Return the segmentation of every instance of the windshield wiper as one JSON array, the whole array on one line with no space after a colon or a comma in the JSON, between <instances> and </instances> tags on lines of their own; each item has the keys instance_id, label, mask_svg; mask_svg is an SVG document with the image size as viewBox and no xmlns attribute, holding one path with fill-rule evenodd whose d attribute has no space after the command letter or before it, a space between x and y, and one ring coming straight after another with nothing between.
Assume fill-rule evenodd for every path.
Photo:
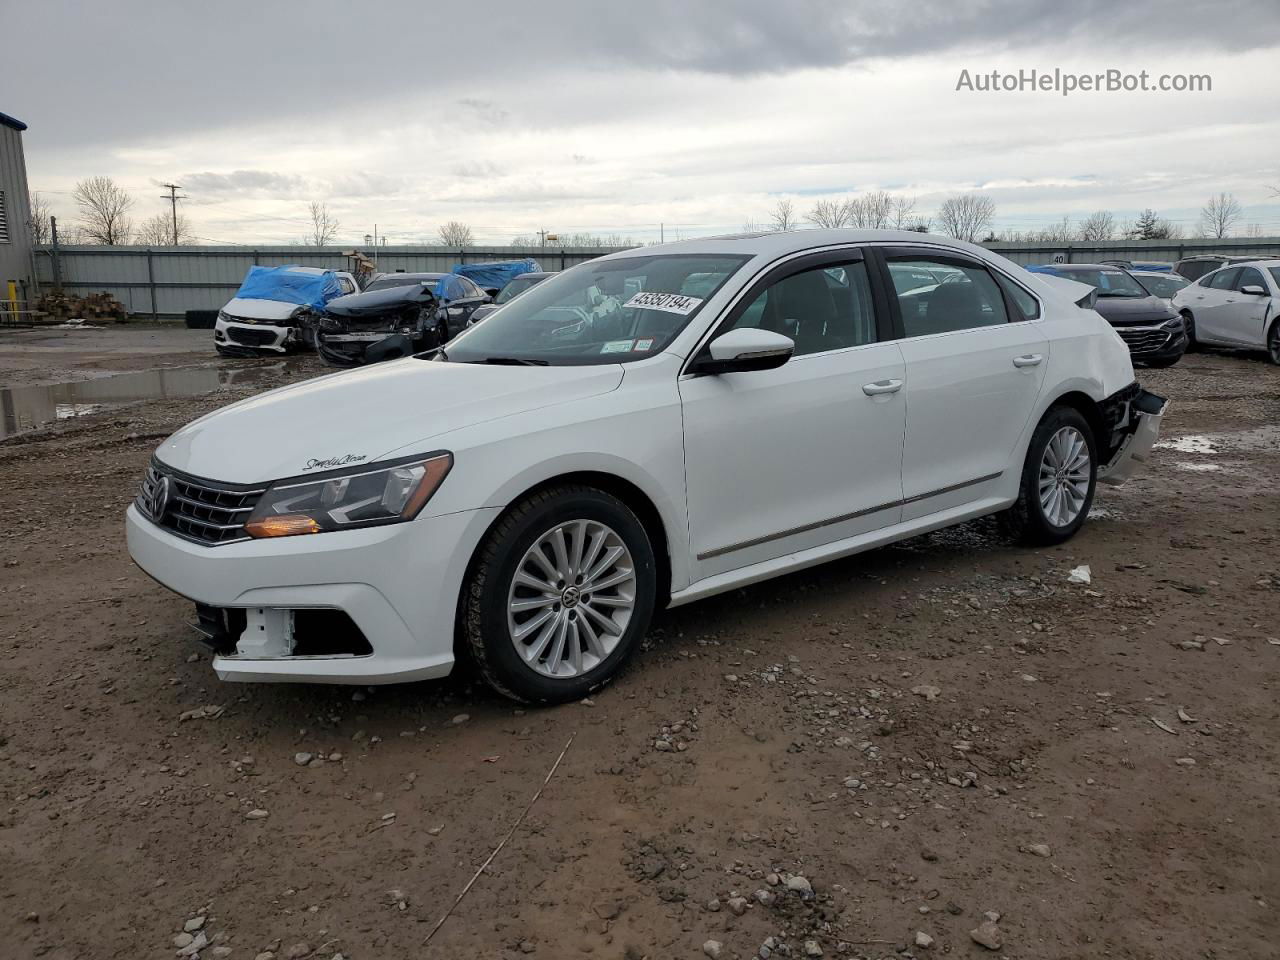
<instances>
[{"instance_id":1,"label":"windshield wiper","mask_svg":"<svg viewBox=\"0 0 1280 960\"><path fill-rule=\"evenodd\" d=\"M505 356L491 356L465 362L500 365L550 366L549 361L545 360L528 358Z\"/></svg>"}]
</instances>

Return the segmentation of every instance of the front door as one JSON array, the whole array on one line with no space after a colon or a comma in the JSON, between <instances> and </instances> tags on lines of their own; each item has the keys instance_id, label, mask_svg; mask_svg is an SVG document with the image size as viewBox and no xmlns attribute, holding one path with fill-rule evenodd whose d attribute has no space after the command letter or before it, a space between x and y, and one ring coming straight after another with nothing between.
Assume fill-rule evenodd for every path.
<instances>
[{"instance_id":1,"label":"front door","mask_svg":"<svg viewBox=\"0 0 1280 960\"><path fill-rule=\"evenodd\" d=\"M1197 297L1192 306L1197 339L1216 343L1232 342L1233 338L1229 333L1229 325L1226 321L1231 306L1239 296L1235 289L1235 281L1241 271L1235 267L1226 267L1210 275L1202 290L1197 290Z\"/></svg>"},{"instance_id":2,"label":"front door","mask_svg":"<svg viewBox=\"0 0 1280 960\"><path fill-rule=\"evenodd\" d=\"M801 258L766 275L739 301L713 336L737 327L761 327L792 337L797 347L791 361L773 370L710 375L684 374L679 385L684 417L687 498L694 579L701 579L888 526L901 517L901 457L905 418L903 361L897 343L884 341L890 329L877 319L866 264L855 250Z\"/></svg>"}]
</instances>

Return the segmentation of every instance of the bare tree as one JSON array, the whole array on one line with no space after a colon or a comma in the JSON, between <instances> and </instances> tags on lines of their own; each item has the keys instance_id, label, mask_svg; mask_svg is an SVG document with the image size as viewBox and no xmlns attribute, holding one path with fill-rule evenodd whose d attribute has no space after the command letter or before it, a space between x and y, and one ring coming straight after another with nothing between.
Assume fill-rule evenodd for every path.
<instances>
[{"instance_id":1,"label":"bare tree","mask_svg":"<svg viewBox=\"0 0 1280 960\"><path fill-rule=\"evenodd\" d=\"M1221 192L1215 197L1211 197L1200 212L1200 227L1203 235L1215 238L1223 238L1229 235L1233 227L1242 215L1242 207L1232 194Z\"/></svg>"},{"instance_id":2,"label":"bare tree","mask_svg":"<svg viewBox=\"0 0 1280 960\"><path fill-rule=\"evenodd\" d=\"M781 232L794 229L798 224L794 211L794 204L790 199L782 198L777 201L771 214L773 230Z\"/></svg>"},{"instance_id":3,"label":"bare tree","mask_svg":"<svg viewBox=\"0 0 1280 960\"><path fill-rule=\"evenodd\" d=\"M1109 210L1098 210L1093 213L1082 222L1079 229L1079 238L1083 241L1106 241L1112 239L1116 231L1115 217Z\"/></svg>"},{"instance_id":4,"label":"bare tree","mask_svg":"<svg viewBox=\"0 0 1280 960\"><path fill-rule=\"evenodd\" d=\"M939 208L937 216L943 231L949 235L973 243L990 226L995 214L995 203L989 196L971 193L957 195L947 198Z\"/></svg>"},{"instance_id":5,"label":"bare tree","mask_svg":"<svg viewBox=\"0 0 1280 960\"><path fill-rule=\"evenodd\" d=\"M848 222L851 227L867 229L884 229L891 223L894 200L892 196L884 191L875 191L853 199L848 202Z\"/></svg>"},{"instance_id":6,"label":"bare tree","mask_svg":"<svg viewBox=\"0 0 1280 960\"><path fill-rule=\"evenodd\" d=\"M1244 236L1252 238L1258 238L1264 236L1262 225L1259 223L1255 222L1247 225L1244 232Z\"/></svg>"},{"instance_id":7,"label":"bare tree","mask_svg":"<svg viewBox=\"0 0 1280 960\"><path fill-rule=\"evenodd\" d=\"M749 234L766 232L764 225L757 221L749 219L742 224L741 232L745 234Z\"/></svg>"},{"instance_id":8,"label":"bare tree","mask_svg":"<svg viewBox=\"0 0 1280 960\"><path fill-rule=\"evenodd\" d=\"M151 246L172 246L174 242L174 221L171 214L159 213L143 221L138 228L134 238L136 243ZM194 239L189 221L185 214L178 213L176 218L177 228L177 239L179 244L190 244Z\"/></svg>"},{"instance_id":9,"label":"bare tree","mask_svg":"<svg viewBox=\"0 0 1280 960\"><path fill-rule=\"evenodd\" d=\"M915 197L897 196L892 199L890 213L890 221L893 228L898 230L911 229L913 224L920 222L915 213L916 202Z\"/></svg>"},{"instance_id":10,"label":"bare tree","mask_svg":"<svg viewBox=\"0 0 1280 960\"><path fill-rule=\"evenodd\" d=\"M132 197L109 177L96 176L79 181L71 194L80 209L80 220L87 238L92 242L108 245L118 245L127 243L132 232L132 222L128 214L134 203Z\"/></svg>"},{"instance_id":11,"label":"bare tree","mask_svg":"<svg viewBox=\"0 0 1280 960\"><path fill-rule=\"evenodd\" d=\"M51 242L51 210L47 201L37 192L30 192L29 205L28 226L31 234L32 242L37 245L43 245Z\"/></svg>"},{"instance_id":12,"label":"bare tree","mask_svg":"<svg viewBox=\"0 0 1280 960\"><path fill-rule=\"evenodd\" d=\"M312 225L310 240L311 245L318 246L325 246L333 243L340 228L340 222L328 212L327 203L315 201L310 201L308 210Z\"/></svg>"},{"instance_id":13,"label":"bare tree","mask_svg":"<svg viewBox=\"0 0 1280 960\"><path fill-rule=\"evenodd\" d=\"M846 202L837 200L824 200L817 201L805 218L819 228L839 228L845 226L848 220L849 211Z\"/></svg>"},{"instance_id":14,"label":"bare tree","mask_svg":"<svg viewBox=\"0 0 1280 960\"><path fill-rule=\"evenodd\" d=\"M471 228L466 224L455 220L451 220L440 227L438 231L439 240L441 244L450 247L462 249L474 245L474 238Z\"/></svg>"}]
</instances>

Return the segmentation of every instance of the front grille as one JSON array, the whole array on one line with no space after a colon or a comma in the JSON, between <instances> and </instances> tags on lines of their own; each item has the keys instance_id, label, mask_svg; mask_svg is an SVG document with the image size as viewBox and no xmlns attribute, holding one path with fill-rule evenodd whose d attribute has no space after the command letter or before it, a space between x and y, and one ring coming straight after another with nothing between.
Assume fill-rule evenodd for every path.
<instances>
[{"instance_id":1,"label":"front grille","mask_svg":"<svg viewBox=\"0 0 1280 960\"><path fill-rule=\"evenodd\" d=\"M207 545L216 545L250 539L243 528L265 488L251 488L194 478L154 461L147 469L135 504L142 513L160 526L188 540ZM161 486L167 486L167 492L161 492Z\"/></svg>"},{"instance_id":2,"label":"front grille","mask_svg":"<svg viewBox=\"0 0 1280 960\"><path fill-rule=\"evenodd\" d=\"M1166 346L1169 341L1170 333L1163 330L1141 329L1127 330L1123 328L1117 328L1117 331L1128 346L1131 354L1136 354L1156 351Z\"/></svg>"},{"instance_id":3,"label":"front grille","mask_svg":"<svg viewBox=\"0 0 1280 960\"><path fill-rule=\"evenodd\" d=\"M226 330L228 338L237 343L250 346L260 346L274 343L278 335L276 331L267 329L251 329L233 326L228 326Z\"/></svg>"}]
</instances>

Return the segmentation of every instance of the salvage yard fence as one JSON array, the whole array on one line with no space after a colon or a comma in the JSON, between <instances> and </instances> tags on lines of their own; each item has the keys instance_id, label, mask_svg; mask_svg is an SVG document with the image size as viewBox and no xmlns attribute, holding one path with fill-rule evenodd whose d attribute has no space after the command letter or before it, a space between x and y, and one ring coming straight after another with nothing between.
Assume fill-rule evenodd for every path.
<instances>
[{"instance_id":1,"label":"salvage yard fence","mask_svg":"<svg viewBox=\"0 0 1280 960\"><path fill-rule=\"evenodd\" d=\"M232 297L251 265L276 266L294 264L344 270L355 266L340 247L276 246L217 246L139 247L85 245L36 248L38 277L42 289L61 287L71 292L108 292L122 303L132 316L179 317L189 310L216 310ZM1175 261L1188 256L1211 253L1280 258L1280 237L1248 238L1043 243L988 243L988 248L1020 264L1063 262L1085 263L1108 259ZM379 271L448 272L457 264L532 257L546 270L561 270L625 248L497 247L452 249L436 246L388 246L375 248Z\"/></svg>"},{"instance_id":2,"label":"salvage yard fence","mask_svg":"<svg viewBox=\"0 0 1280 960\"><path fill-rule=\"evenodd\" d=\"M42 289L60 288L75 293L108 292L123 304L130 315L157 317L183 316L187 310L217 310L232 297L251 266L297 265L354 271L354 260L345 255L351 247L265 246L215 246L147 247L90 245L60 246L36 247L38 279ZM449 272L456 264L528 258L537 260L544 270L558 271L624 248L496 247L453 249L436 246L379 246L376 250L377 267L380 272ZM360 252L374 260L374 250Z\"/></svg>"}]
</instances>

